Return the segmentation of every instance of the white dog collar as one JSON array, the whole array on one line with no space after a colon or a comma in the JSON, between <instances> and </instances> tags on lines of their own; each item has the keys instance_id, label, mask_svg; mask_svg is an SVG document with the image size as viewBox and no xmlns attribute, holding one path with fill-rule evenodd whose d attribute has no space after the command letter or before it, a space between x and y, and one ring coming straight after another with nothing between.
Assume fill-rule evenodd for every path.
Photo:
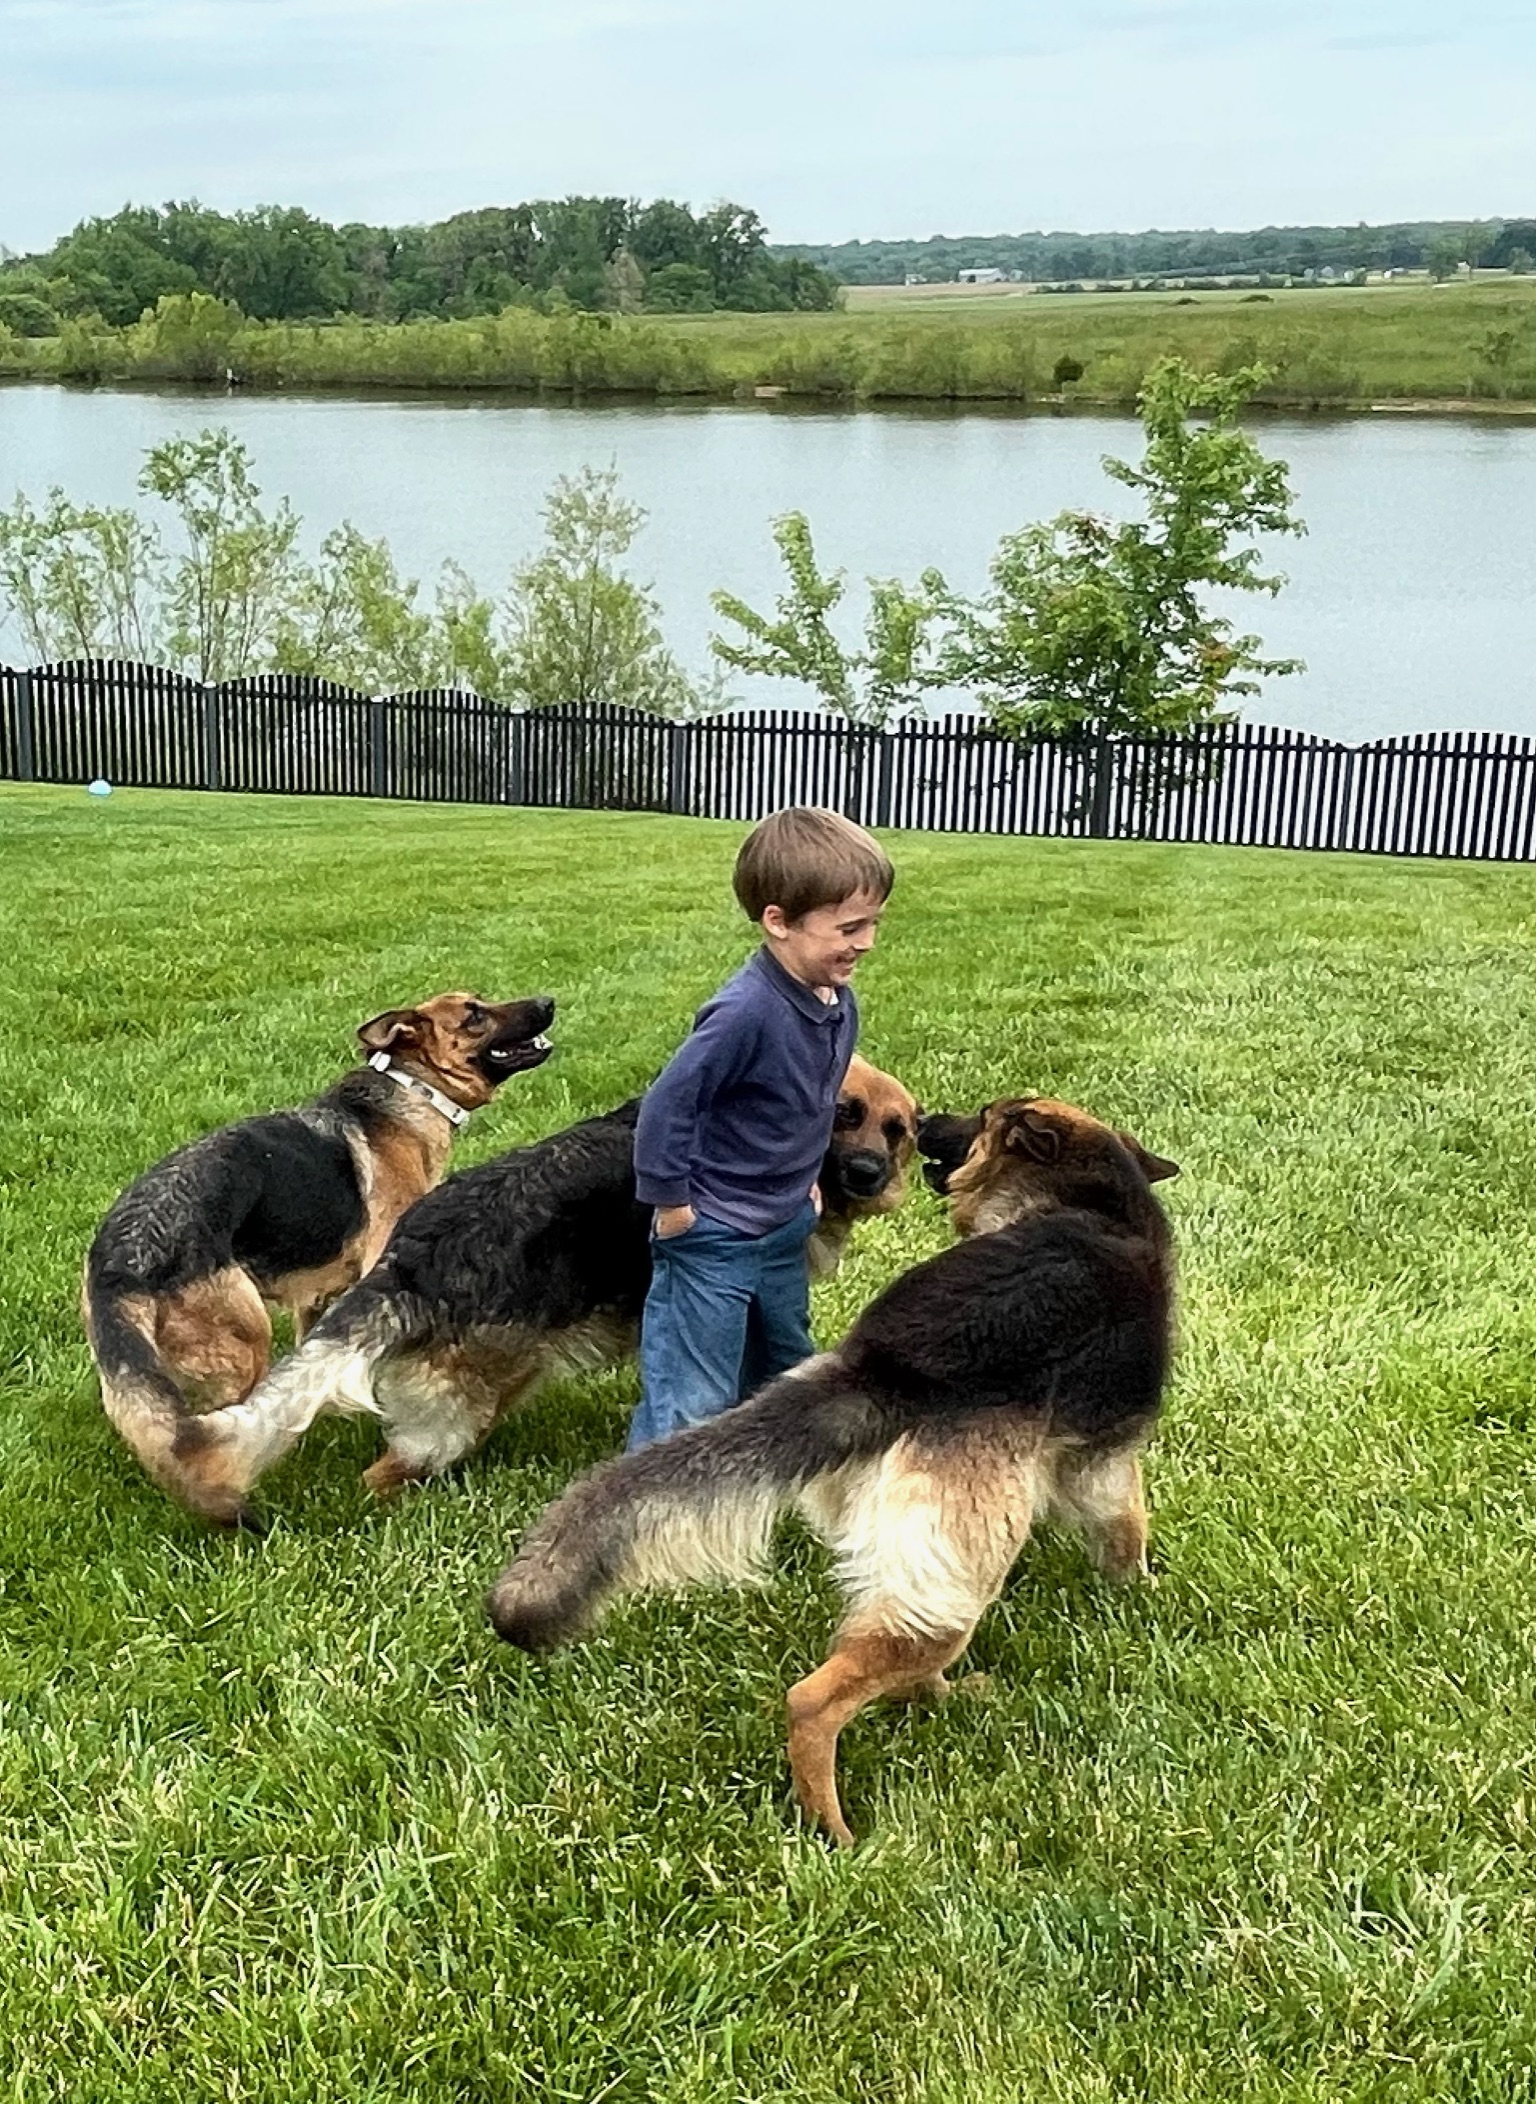
<instances>
[{"instance_id":1,"label":"white dog collar","mask_svg":"<svg viewBox=\"0 0 1536 2104\"><path fill-rule=\"evenodd\" d=\"M455 1103L437 1088L419 1077L407 1073L393 1064L387 1052L379 1051L369 1056L368 1065L387 1077L408 1093L421 1095L456 1128L468 1122L472 1111Z\"/></svg>"}]
</instances>

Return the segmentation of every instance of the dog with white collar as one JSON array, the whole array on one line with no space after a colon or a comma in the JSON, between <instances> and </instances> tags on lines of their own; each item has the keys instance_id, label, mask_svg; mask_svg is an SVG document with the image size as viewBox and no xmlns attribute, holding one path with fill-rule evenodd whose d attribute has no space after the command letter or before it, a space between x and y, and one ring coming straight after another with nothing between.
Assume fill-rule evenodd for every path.
<instances>
[{"instance_id":1,"label":"dog with white collar","mask_svg":"<svg viewBox=\"0 0 1536 2104\"><path fill-rule=\"evenodd\" d=\"M136 1180L109 1210L87 1254L81 1306L108 1416L156 1483L195 1512L226 1524L251 1524L243 1498L221 1481L218 1451L198 1437L199 1412L243 1401L265 1375L270 1359L272 1306L291 1310L300 1337L327 1305L372 1267L402 1212L440 1182L455 1133L509 1076L541 1065L552 1049L544 1034L556 1007L546 995L499 1005L465 993L444 993L416 1007L389 1010L362 1024L357 1033L367 1059L307 1105L241 1120L174 1151Z\"/></svg>"}]
</instances>

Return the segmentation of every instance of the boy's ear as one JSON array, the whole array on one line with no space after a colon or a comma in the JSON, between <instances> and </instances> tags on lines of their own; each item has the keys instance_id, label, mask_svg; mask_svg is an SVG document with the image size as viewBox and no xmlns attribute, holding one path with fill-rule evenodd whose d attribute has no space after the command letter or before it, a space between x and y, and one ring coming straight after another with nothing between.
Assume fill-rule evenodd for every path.
<instances>
[{"instance_id":1,"label":"boy's ear","mask_svg":"<svg viewBox=\"0 0 1536 2104\"><path fill-rule=\"evenodd\" d=\"M781 907L775 904L771 904L764 909L759 924L765 934L772 939L783 939L791 930L792 924Z\"/></svg>"}]
</instances>

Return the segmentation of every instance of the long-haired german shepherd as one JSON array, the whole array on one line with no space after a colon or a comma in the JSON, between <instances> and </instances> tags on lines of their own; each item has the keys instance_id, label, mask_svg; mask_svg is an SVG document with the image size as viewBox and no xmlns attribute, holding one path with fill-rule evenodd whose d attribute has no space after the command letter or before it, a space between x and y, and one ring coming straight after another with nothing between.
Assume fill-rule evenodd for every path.
<instances>
[{"instance_id":1,"label":"long-haired german shepherd","mask_svg":"<svg viewBox=\"0 0 1536 2104\"><path fill-rule=\"evenodd\" d=\"M189 1508L226 1524L253 1524L242 1496L221 1474L216 1447L200 1437L197 1405L216 1409L242 1402L267 1372L271 1341L269 1305L290 1309L301 1337L323 1307L373 1264L402 1212L439 1182L455 1130L510 1076L540 1065L551 1049L543 1034L556 1005L545 995L502 1005L449 992L413 1008L390 1010L362 1024L357 1034L368 1060L303 1107L248 1118L178 1149L142 1175L111 1206L87 1254L81 1304L108 1416L154 1479Z\"/></svg>"},{"instance_id":2,"label":"long-haired german shepherd","mask_svg":"<svg viewBox=\"0 0 1536 2104\"><path fill-rule=\"evenodd\" d=\"M1082 1527L1102 1568L1116 1577L1144 1573L1146 1532L1138 1454L1158 1411L1169 1356L1173 1270L1170 1227L1150 1188L1177 1168L1068 1104L1027 1098L993 1102L978 1119L936 1121L932 1139L962 1242L902 1275L869 1307L837 1350L806 1362L736 1409L591 1471L547 1510L487 1595L488 1615L503 1638L531 1652L555 1647L582 1632L617 1594L696 1581L760 1581L776 1515L797 1506L836 1554L849 1609L826 1663L788 1693L789 1756L800 1805L842 1845L853 1840L839 1804L835 1763L839 1730L878 1696L947 1692L945 1677L1041 1515L1055 1512Z\"/></svg>"},{"instance_id":3,"label":"long-haired german shepherd","mask_svg":"<svg viewBox=\"0 0 1536 2104\"><path fill-rule=\"evenodd\" d=\"M377 1415L386 1427L386 1451L363 1478L381 1496L446 1470L471 1453L498 1422L556 1372L606 1364L633 1351L650 1276L649 1210L635 1199L633 1156L638 1100L453 1177L402 1216L377 1266L329 1309L304 1342L244 1404L199 1418L189 1435L206 1444L221 1482L242 1497L324 1411ZM898 1081L856 1057L849 1068L821 1178L823 1209L809 1262L816 1276L834 1269L853 1222L899 1204L916 1147L917 1106Z\"/></svg>"}]
</instances>

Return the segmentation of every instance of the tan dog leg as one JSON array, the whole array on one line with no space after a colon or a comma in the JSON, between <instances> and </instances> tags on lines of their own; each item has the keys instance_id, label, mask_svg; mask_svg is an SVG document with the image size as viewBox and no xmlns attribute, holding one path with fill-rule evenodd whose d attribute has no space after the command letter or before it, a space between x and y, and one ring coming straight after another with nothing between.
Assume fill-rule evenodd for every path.
<instances>
[{"instance_id":1,"label":"tan dog leg","mask_svg":"<svg viewBox=\"0 0 1536 2104\"><path fill-rule=\"evenodd\" d=\"M384 1454L364 1472L363 1482L375 1496L389 1497L407 1485L440 1474L473 1453L501 1418L525 1399L545 1368L542 1356L532 1348L504 1350L491 1347L445 1347L434 1353L384 1362L376 1379L376 1391L385 1423L387 1444Z\"/></svg>"},{"instance_id":2,"label":"tan dog leg","mask_svg":"<svg viewBox=\"0 0 1536 2104\"><path fill-rule=\"evenodd\" d=\"M193 1284L154 1304L154 1344L163 1361L193 1397L211 1407L222 1407L243 1401L266 1374L270 1357L271 1325L267 1309L253 1282L242 1269L231 1268Z\"/></svg>"},{"instance_id":3,"label":"tan dog leg","mask_svg":"<svg viewBox=\"0 0 1536 2104\"><path fill-rule=\"evenodd\" d=\"M1052 1507L1083 1532L1096 1563L1107 1576L1119 1581L1150 1577L1147 1559L1147 1519L1138 1453L1133 1450L1096 1458L1090 1462L1062 1462L1052 1490Z\"/></svg>"},{"instance_id":4,"label":"tan dog leg","mask_svg":"<svg viewBox=\"0 0 1536 2104\"><path fill-rule=\"evenodd\" d=\"M950 1691L943 1670L966 1648L971 1629L935 1637L890 1634L864 1625L863 1631L851 1624L840 1634L830 1658L814 1673L791 1689L787 1698L790 1766L799 1803L808 1818L822 1826L840 1846L852 1846L854 1837L843 1816L837 1787L836 1756L839 1732L862 1707L884 1696L936 1695Z\"/></svg>"}]
</instances>

